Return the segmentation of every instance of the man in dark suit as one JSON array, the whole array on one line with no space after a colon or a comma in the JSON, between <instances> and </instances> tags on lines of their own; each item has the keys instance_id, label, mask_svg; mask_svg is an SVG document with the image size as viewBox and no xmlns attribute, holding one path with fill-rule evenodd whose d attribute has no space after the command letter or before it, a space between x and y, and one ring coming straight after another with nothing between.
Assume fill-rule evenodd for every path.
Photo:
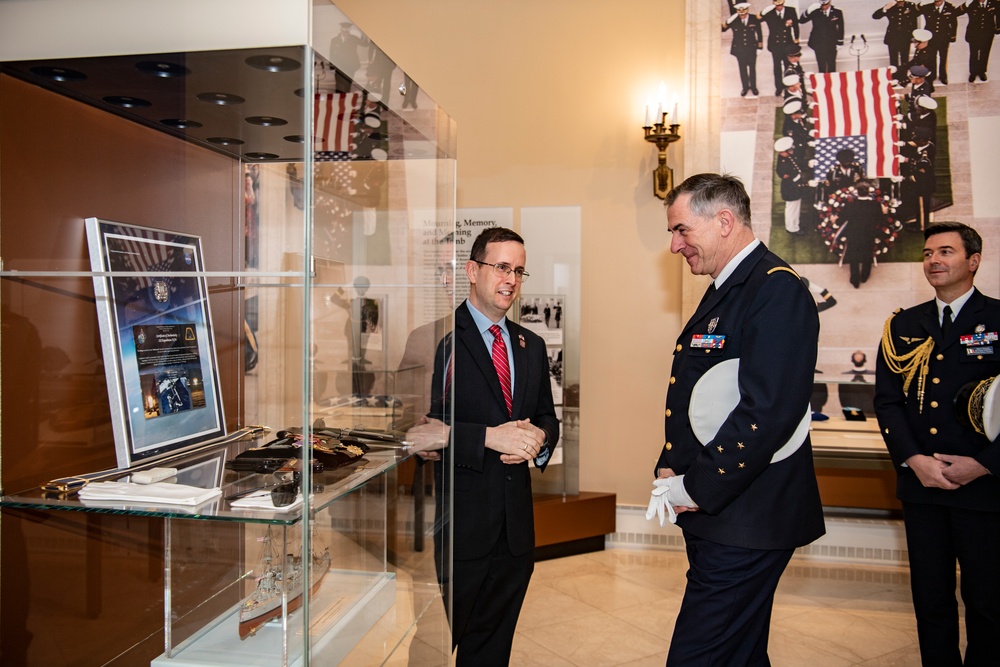
<instances>
[{"instance_id":1,"label":"man in dark suit","mask_svg":"<svg viewBox=\"0 0 1000 667\"><path fill-rule=\"evenodd\" d=\"M973 83L978 78L980 82L986 82L989 57L995 35L1000 31L1000 2L996 0L973 0L957 8L957 14L968 14L968 21L965 38L969 45L969 75L968 82Z\"/></svg>"},{"instance_id":2,"label":"man in dark suit","mask_svg":"<svg viewBox=\"0 0 1000 667\"><path fill-rule=\"evenodd\" d=\"M453 444L439 452L423 452L424 458L441 459L437 467L439 486L445 471L453 470L453 545L451 625L458 666L508 665L515 627L534 565L534 527L529 462L544 470L560 434L552 398L547 351L543 340L531 331L507 320L506 313L519 295L527 255L521 237L507 228L488 228L477 237L464 268L471 285L469 298L456 309L453 334L442 339L435 358L430 423L410 430L409 435L436 428L449 429Z\"/></svg>"},{"instance_id":3,"label":"man in dark suit","mask_svg":"<svg viewBox=\"0 0 1000 667\"><path fill-rule=\"evenodd\" d=\"M795 548L809 543L825 533L822 511L808 435L808 419L820 324L814 299L793 270L753 237L749 198L738 178L716 174L699 174L688 179L669 193L666 200L672 252L683 255L694 275L712 275L714 282L677 339L666 401L665 442L656 465L653 496L647 516L667 511L684 532L689 563L688 582L669 650L667 665L766 665L770 616L775 588ZM710 438L700 442L691 412L696 384L710 371L738 358L738 400Z\"/></svg>"},{"instance_id":4,"label":"man in dark suit","mask_svg":"<svg viewBox=\"0 0 1000 667\"><path fill-rule=\"evenodd\" d=\"M888 18L888 23L883 41L888 48L890 66L895 67L895 76L897 80L905 81L904 66L910 59L910 45L912 32L917 28L917 20L919 12L915 5L904 0L892 0L884 6L877 9L872 15L872 19Z\"/></svg>"},{"instance_id":5,"label":"man in dark suit","mask_svg":"<svg viewBox=\"0 0 1000 667\"><path fill-rule=\"evenodd\" d=\"M754 95L758 95L756 83L756 56L759 49L763 48L762 33L758 17L749 14L749 3L743 2L735 5L737 13L731 16L727 21L722 23L722 31L732 30L733 36L730 53L737 58L742 87L741 96L746 96L750 91Z\"/></svg>"},{"instance_id":6,"label":"man in dark suit","mask_svg":"<svg viewBox=\"0 0 1000 667\"><path fill-rule=\"evenodd\" d=\"M921 4L920 11L925 20L925 29L933 33L929 44L934 54L934 64L931 68L937 79L943 85L947 85L948 81L947 68L947 61L950 44L956 41L957 35L957 19L958 13L952 4L943 0L934 0L929 4Z\"/></svg>"},{"instance_id":7,"label":"man in dark suit","mask_svg":"<svg viewBox=\"0 0 1000 667\"><path fill-rule=\"evenodd\" d=\"M1000 323L1000 301L983 295L973 285L982 257L981 235L963 223L948 222L925 229L923 272L936 294L935 299L894 314L886 323L876 367L875 406L879 427L897 473L897 497L902 501L910 570L911 585L922 663L939 667L963 665L959 644L959 616L956 598L956 561L961 569L961 593L964 604L967 643L964 666L995 665L1000 654L1000 493L1000 446L960 418L952 402L963 387L1000 374L1000 347L996 346Z\"/></svg>"},{"instance_id":8,"label":"man in dark suit","mask_svg":"<svg viewBox=\"0 0 1000 667\"><path fill-rule=\"evenodd\" d=\"M857 288L869 279L875 252L875 243L878 231L885 222L885 211L882 204L872 196L872 185L866 181L859 181L856 185L857 196L845 204L832 218L840 228L840 233L846 241L843 259L850 267L850 281L853 287Z\"/></svg>"},{"instance_id":9,"label":"man in dark suit","mask_svg":"<svg viewBox=\"0 0 1000 667\"><path fill-rule=\"evenodd\" d=\"M836 71L836 49L844 43L844 19L842 11L833 7L830 0L823 0L817 5L812 5L800 16L800 23L812 22L812 26L807 44L815 51L818 72L825 73Z\"/></svg>"},{"instance_id":10,"label":"man in dark suit","mask_svg":"<svg viewBox=\"0 0 1000 667\"><path fill-rule=\"evenodd\" d=\"M774 0L774 4L764 8L758 16L768 27L767 49L771 53L773 61L773 71L775 83L775 96L781 96L784 90L783 79L785 70L788 66L787 55L791 46L798 44L799 34L799 24L796 10L785 6L785 0Z\"/></svg>"}]
</instances>

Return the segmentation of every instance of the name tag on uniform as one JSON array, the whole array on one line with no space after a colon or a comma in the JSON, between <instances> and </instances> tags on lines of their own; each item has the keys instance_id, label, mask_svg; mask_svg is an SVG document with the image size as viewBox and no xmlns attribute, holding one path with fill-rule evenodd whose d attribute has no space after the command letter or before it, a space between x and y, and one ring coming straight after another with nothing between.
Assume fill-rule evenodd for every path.
<instances>
[{"instance_id":1,"label":"name tag on uniform","mask_svg":"<svg viewBox=\"0 0 1000 667\"><path fill-rule=\"evenodd\" d=\"M991 343L998 340L998 336L997 332L982 332L971 335L964 335L960 337L960 343L965 346L980 345Z\"/></svg>"},{"instance_id":2,"label":"name tag on uniform","mask_svg":"<svg viewBox=\"0 0 1000 667\"><path fill-rule=\"evenodd\" d=\"M967 356L992 355L994 351L992 346L980 346L978 347L972 347L966 348Z\"/></svg>"},{"instance_id":3,"label":"name tag on uniform","mask_svg":"<svg viewBox=\"0 0 1000 667\"><path fill-rule=\"evenodd\" d=\"M725 342L726 335L697 334L692 337L690 348L716 349L723 349Z\"/></svg>"}]
</instances>

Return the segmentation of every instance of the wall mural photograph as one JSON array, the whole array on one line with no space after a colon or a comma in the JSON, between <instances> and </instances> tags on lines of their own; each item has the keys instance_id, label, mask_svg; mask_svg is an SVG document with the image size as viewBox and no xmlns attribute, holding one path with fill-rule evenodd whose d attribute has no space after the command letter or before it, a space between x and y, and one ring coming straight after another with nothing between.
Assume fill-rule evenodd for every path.
<instances>
[{"instance_id":1,"label":"wall mural photograph","mask_svg":"<svg viewBox=\"0 0 1000 667\"><path fill-rule=\"evenodd\" d=\"M721 0L721 170L741 176L751 195L755 232L770 248L792 264L813 293L822 314L817 381L849 378L855 382L869 382L884 322L896 308L913 306L934 297L922 274L923 229L934 222L959 221L975 227L985 239L984 260L975 284L987 295L1000 294L1000 257L996 250L1000 234L1000 196L993 175L1000 149L1000 65L990 50L1000 25L1000 3L984 2L834 0L814 3L774 0L743 3Z\"/></svg>"}]
</instances>

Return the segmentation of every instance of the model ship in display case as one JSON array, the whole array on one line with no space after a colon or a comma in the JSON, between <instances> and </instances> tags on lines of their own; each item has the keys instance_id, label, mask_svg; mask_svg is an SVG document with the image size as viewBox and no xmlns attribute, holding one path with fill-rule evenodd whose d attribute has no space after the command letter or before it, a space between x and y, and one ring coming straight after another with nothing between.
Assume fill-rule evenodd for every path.
<instances>
[{"instance_id":1,"label":"model ship in display case","mask_svg":"<svg viewBox=\"0 0 1000 667\"><path fill-rule=\"evenodd\" d=\"M256 589L241 603L239 615L239 637L244 639L255 634L260 626L281 616L283 594L287 593L287 612L292 613L301 607L305 580L302 555L288 554L282 558L274 546L271 529L269 527L266 534L258 539L262 546L260 555L255 571ZM312 552L309 573L311 584L310 594L314 594L319 589L331 563L331 556L327 548L320 554Z\"/></svg>"}]
</instances>

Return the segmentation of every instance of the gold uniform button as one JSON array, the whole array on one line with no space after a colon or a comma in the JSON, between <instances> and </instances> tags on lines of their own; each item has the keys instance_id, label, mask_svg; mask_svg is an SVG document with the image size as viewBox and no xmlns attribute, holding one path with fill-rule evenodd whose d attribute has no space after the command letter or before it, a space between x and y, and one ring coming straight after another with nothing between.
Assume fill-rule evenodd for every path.
<instances>
[{"instance_id":1,"label":"gold uniform button","mask_svg":"<svg viewBox=\"0 0 1000 667\"><path fill-rule=\"evenodd\" d=\"M670 409L666 409L665 413L666 417L670 417L671 415L672 414Z\"/></svg>"},{"instance_id":2,"label":"gold uniform button","mask_svg":"<svg viewBox=\"0 0 1000 667\"><path fill-rule=\"evenodd\" d=\"M676 348L676 352L681 352L683 348L684 347L680 344L677 344Z\"/></svg>"},{"instance_id":3,"label":"gold uniform button","mask_svg":"<svg viewBox=\"0 0 1000 667\"><path fill-rule=\"evenodd\" d=\"M669 384L673 385L676 381L676 378L672 376L669 380Z\"/></svg>"},{"instance_id":4,"label":"gold uniform button","mask_svg":"<svg viewBox=\"0 0 1000 667\"><path fill-rule=\"evenodd\" d=\"M931 401L930 406L930 407L935 408L939 407L939 403L936 401Z\"/></svg>"},{"instance_id":5,"label":"gold uniform button","mask_svg":"<svg viewBox=\"0 0 1000 667\"><path fill-rule=\"evenodd\" d=\"M665 444L665 448L668 452L669 451L672 449L672 443L668 442L666 443Z\"/></svg>"},{"instance_id":6,"label":"gold uniform button","mask_svg":"<svg viewBox=\"0 0 1000 667\"><path fill-rule=\"evenodd\" d=\"M931 427L929 432L931 433L929 434L935 435L939 432L938 431L936 427Z\"/></svg>"},{"instance_id":7,"label":"gold uniform button","mask_svg":"<svg viewBox=\"0 0 1000 667\"><path fill-rule=\"evenodd\" d=\"M983 355L977 355L977 360L981 360L983 359Z\"/></svg>"},{"instance_id":8,"label":"gold uniform button","mask_svg":"<svg viewBox=\"0 0 1000 667\"><path fill-rule=\"evenodd\" d=\"M944 355L939 353L936 357L936 360L940 361L944 359Z\"/></svg>"},{"instance_id":9,"label":"gold uniform button","mask_svg":"<svg viewBox=\"0 0 1000 667\"><path fill-rule=\"evenodd\" d=\"M937 384L941 383L940 382L940 379L935 377L935 378L932 379L932 383Z\"/></svg>"}]
</instances>

